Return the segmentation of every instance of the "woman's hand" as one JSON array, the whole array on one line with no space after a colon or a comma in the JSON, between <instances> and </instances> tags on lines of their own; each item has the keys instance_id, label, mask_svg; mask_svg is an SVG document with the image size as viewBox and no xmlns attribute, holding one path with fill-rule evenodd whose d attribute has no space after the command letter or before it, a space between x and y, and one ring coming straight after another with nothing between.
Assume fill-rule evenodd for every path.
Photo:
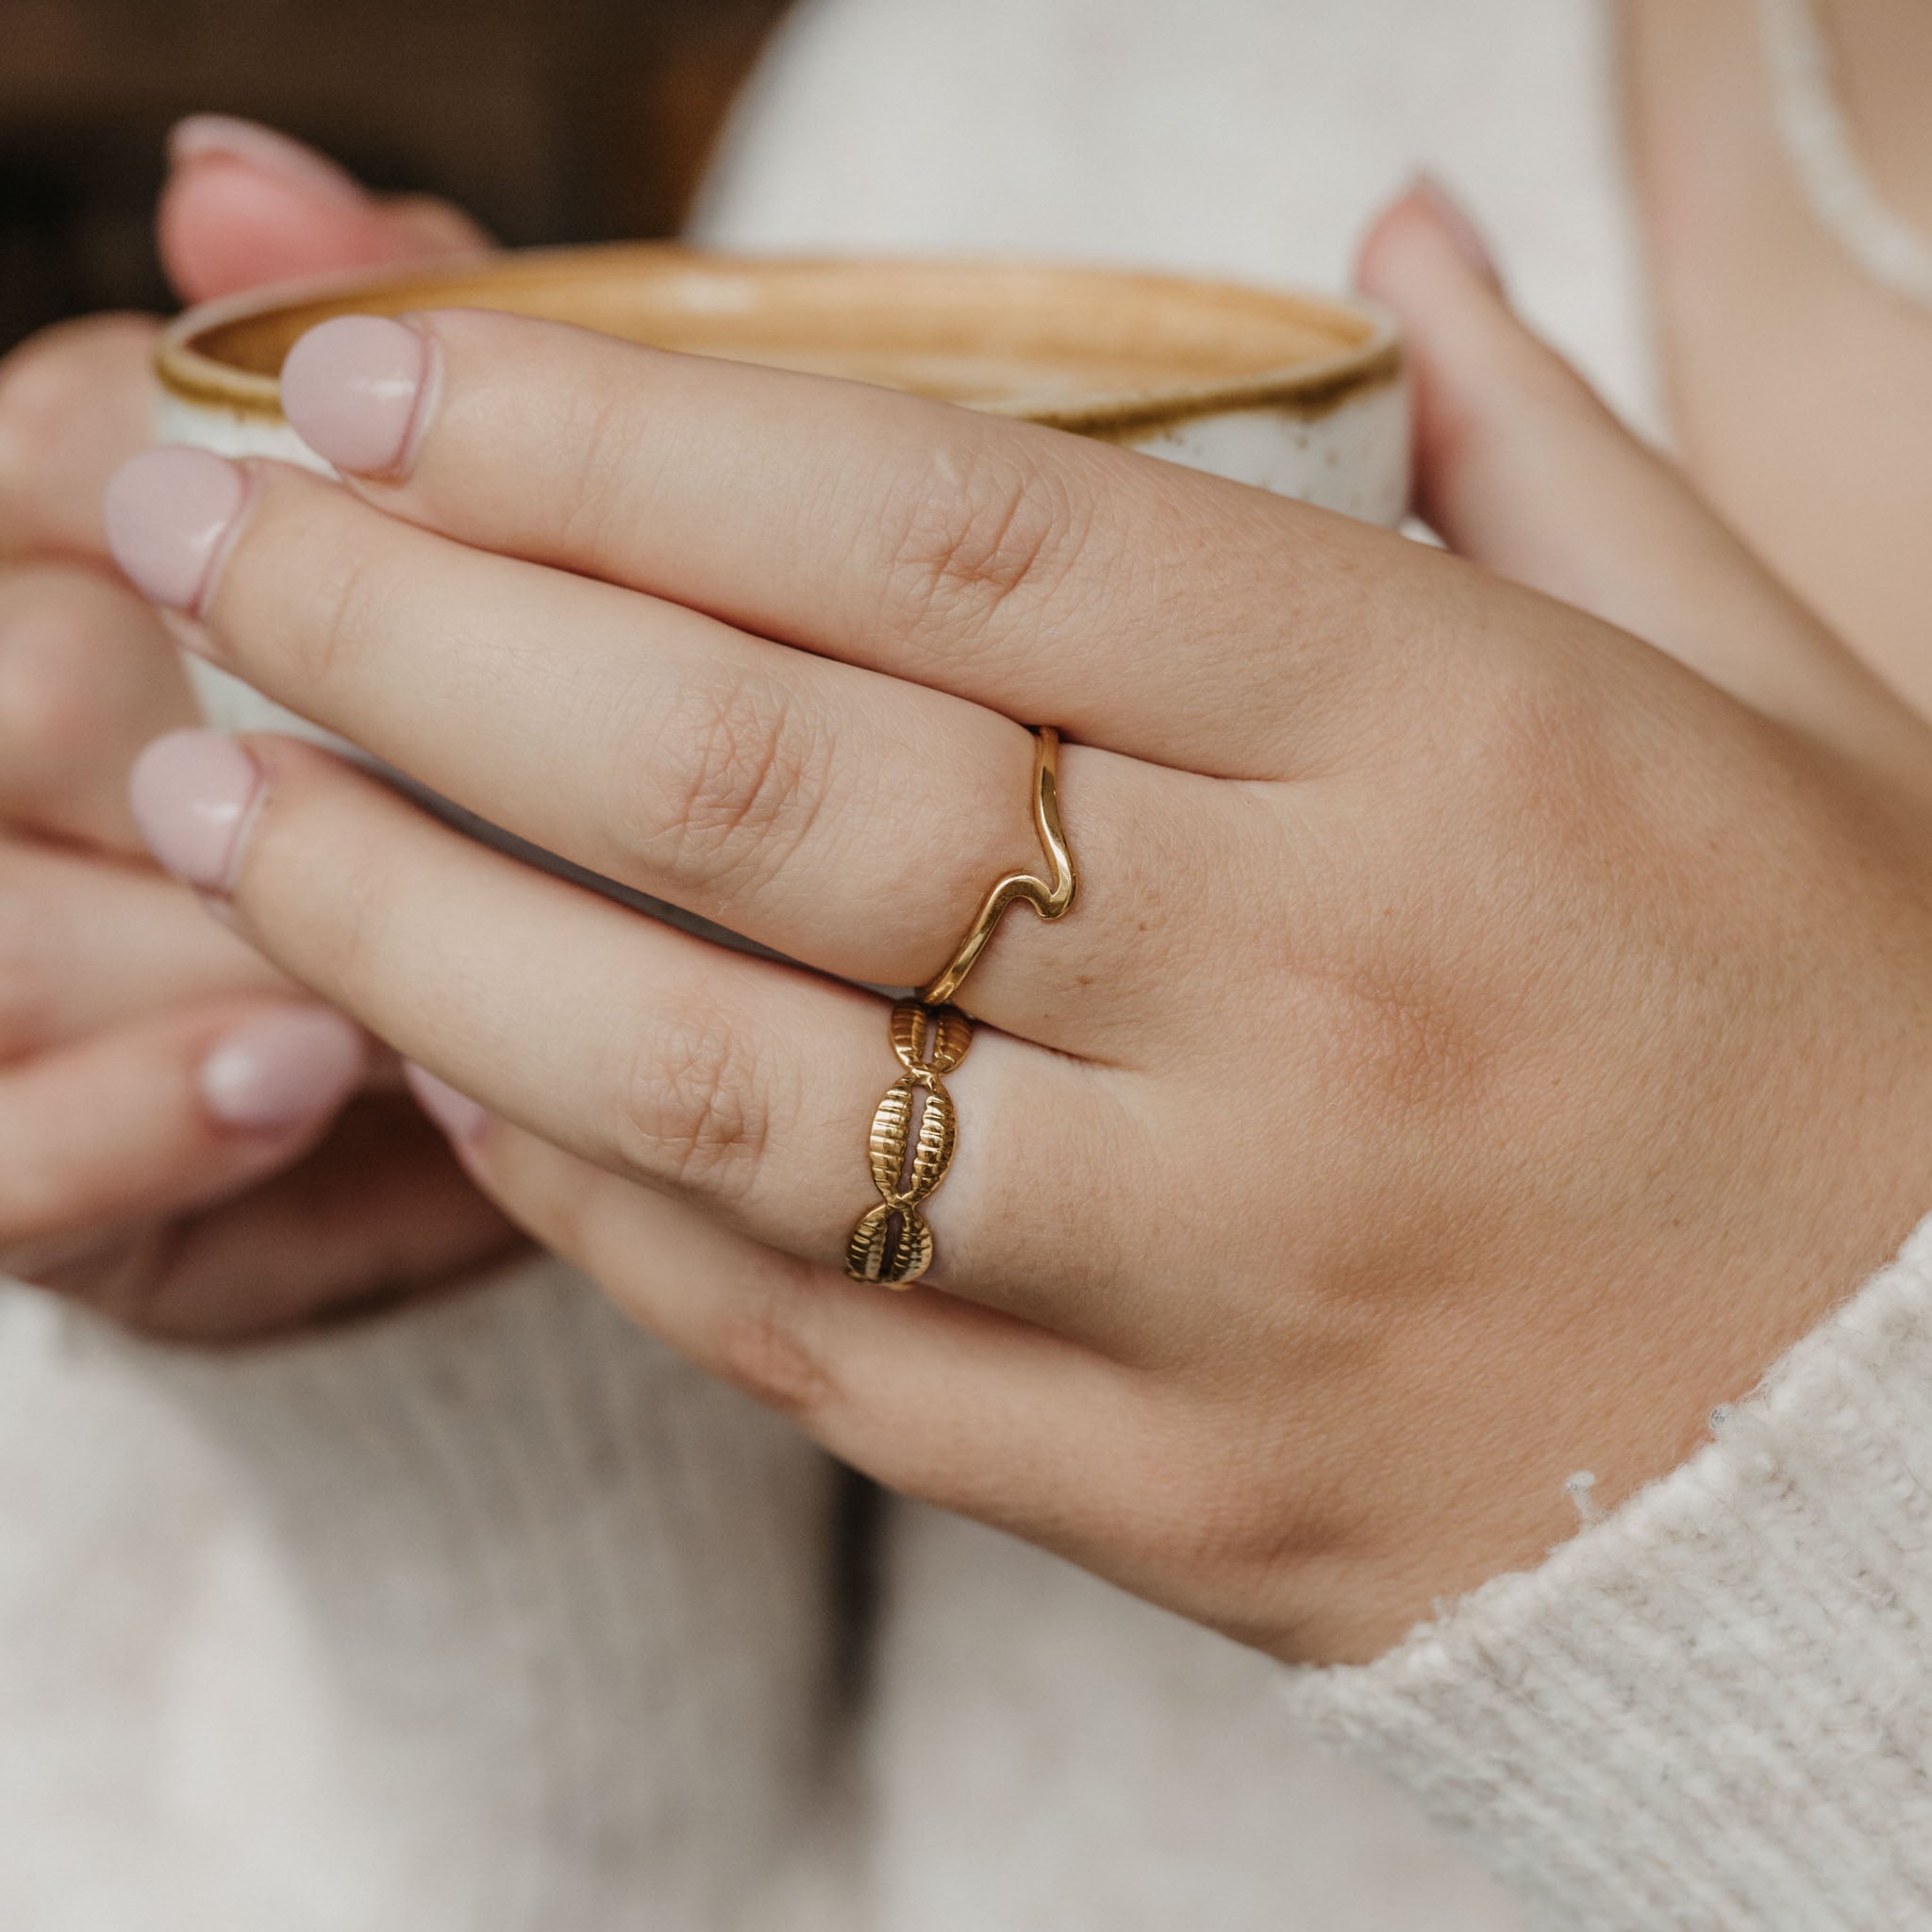
<instances>
[{"instance_id":1,"label":"woman's hand","mask_svg":"<svg viewBox=\"0 0 1932 1932\"><path fill-rule=\"evenodd\" d=\"M510 1231L465 1180L356 1024L312 1001L239 938L216 925L148 860L126 807L126 774L142 744L195 716L175 647L152 610L109 574L100 525L100 491L119 463L147 441L153 324L124 315L51 329L0 362L0 1269L59 1290L148 1332L209 1339L258 1333L472 1263L507 1245ZM205 120L185 125L164 208L164 242L177 283L192 297L278 273L380 259L475 236L451 212L393 211L266 131Z\"/></svg>"},{"instance_id":2,"label":"woman's hand","mask_svg":"<svg viewBox=\"0 0 1932 1932\"><path fill-rule=\"evenodd\" d=\"M1143 1594L1286 1657L1372 1655L1441 1597L1540 1555L1573 1521L1564 1479L1588 1468L1607 1504L1661 1472L1932 1205L1932 742L1512 318L1425 198L1411 198L1374 238L1368 278L1408 320L1420 365L1425 513L1474 562L1128 453L878 391L646 351L535 322L469 312L331 324L298 349L284 391L297 426L358 483L178 453L142 457L109 499L118 555L149 591L196 617L212 658L503 826L773 946L818 973L724 952L467 841L344 764L289 741L174 737L147 753L135 791L151 844L281 965L413 1058L472 1174L537 1237L579 1260L636 1317L887 1483L1028 1535ZM1019 720L1063 727L1061 796L1082 890L1064 922L1010 916L968 988L981 1037L954 1075L959 1153L929 1212L941 1257L924 1289L901 1297L842 1278L874 1103L894 1075L884 1001L845 982L916 985L940 968L991 878L1032 861L1029 738Z\"/></svg>"}]
</instances>

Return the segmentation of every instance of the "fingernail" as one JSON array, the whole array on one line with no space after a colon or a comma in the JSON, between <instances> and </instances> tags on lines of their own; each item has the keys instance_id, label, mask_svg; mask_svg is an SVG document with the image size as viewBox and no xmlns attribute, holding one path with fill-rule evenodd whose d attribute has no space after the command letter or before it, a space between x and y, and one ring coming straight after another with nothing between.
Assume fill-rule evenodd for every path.
<instances>
[{"instance_id":1,"label":"fingernail","mask_svg":"<svg viewBox=\"0 0 1932 1932\"><path fill-rule=\"evenodd\" d=\"M365 202L370 198L352 175L319 152L286 135L253 121L218 114L197 114L176 123L168 135L167 152L170 164L178 168L213 158L234 160L308 191L323 191L340 200Z\"/></svg>"},{"instance_id":2,"label":"fingernail","mask_svg":"<svg viewBox=\"0 0 1932 1932\"><path fill-rule=\"evenodd\" d=\"M367 475L399 475L408 465L430 367L429 344L418 331L398 322L369 315L349 315L327 321L306 332L288 355L281 373L281 400L286 419L316 453L343 473Z\"/></svg>"},{"instance_id":3,"label":"fingernail","mask_svg":"<svg viewBox=\"0 0 1932 1932\"><path fill-rule=\"evenodd\" d=\"M142 452L122 465L108 485L104 508L108 541L116 562L137 588L158 605L186 611L195 610L210 589L228 541L240 525L248 493L247 476L237 464L204 450L182 446L162 446Z\"/></svg>"},{"instance_id":4,"label":"fingernail","mask_svg":"<svg viewBox=\"0 0 1932 1932\"><path fill-rule=\"evenodd\" d=\"M366 1044L358 1027L341 1016L325 1009L279 1011L231 1032L204 1060L197 1074L200 1092L209 1112L225 1125L258 1129L287 1128L332 1112L358 1088L366 1065Z\"/></svg>"},{"instance_id":5,"label":"fingernail","mask_svg":"<svg viewBox=\"0 0 1932 1932\"><path fill-rule=\"evenodd\" d=\"M1501 271L1483 235L1461 203L1434 175L1424 173L1417 175L1410 192L1425 204L1444 234L1471 267L1499 291L1502 287Z\"/></svg>"},{"instance_id":6,"label":"fingernail","mask_svg":"<svg viewBox=\"0 0 1932 1932\"><path fill-rule=\"evenodd\" d=\"M452 1141L460 1143L471 1140L490 1119L489 1110L414 1062L404 1062L404 1078L420 1105Z\"/></svg>"},{"instance_id":7,"label":"fingernail","mask_svg":"<svg viewBox=\"0 0 1932 1932\"><path fill-rule=\"evenodd\" d=\"M137 824L153 856L171 874L202 891L220 893L228 891L252 817L264 791L260 770L242 745L223 734L203 730L183 730L164 736L148 745L136 761L130 777L129 796Z\"/></svg>"}]
</instances>

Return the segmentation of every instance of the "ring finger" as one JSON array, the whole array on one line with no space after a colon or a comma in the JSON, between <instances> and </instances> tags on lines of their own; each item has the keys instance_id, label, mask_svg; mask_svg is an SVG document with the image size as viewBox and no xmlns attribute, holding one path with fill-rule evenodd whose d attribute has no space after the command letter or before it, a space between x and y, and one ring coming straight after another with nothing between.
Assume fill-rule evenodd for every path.
<instances>
[{"instance_id":1,"label":"ring finger","mask_svg":"<svg viewBox=\"0 0 1932 1932\"><path fill-rule=\"evenodd\" d=\"M233 741L196 732L158 741L138 768L135 792L155 848L205 889L227 890L243 931L299 979L463 1093L608 1171L691 1201L762 1242L824 1265L841 1263L857 1218L879 1200L867 1174L866 1130L898 1072L879 998L657 924L463 839L343 762L285 739ZM933 1284L1103 1346L1126 1311L1105 1290L1124 1273L1123 1232L1096 1211L1090 1226L1067 1176L1108 1170L1113 1192L1134 1184L1112 1153L1133 1144L1131 1076L1092 1068L985 1027L948 1085L961 1119L956 1161L926 1212L939 1241ZM230 847L216 850L205 831L215 821L235 829Z\"/></svg>"},{"instance_id":2,"label":"ring finger","mask_svg":"<svg viewBox=\"0 0 1932 1932\"><path fill-rule=\"evenodd\" d=\"M756 638L701 613L572 574L481 552L390 518L325 481L276 465L239 468L201 452L153 451L121 473L109 510L120 557L150 593L201 616L212 656L273 695L494 823L601 874L703 915L788 956L869 985L919 986L940 971L994 878L1041 863L1029 812L1033 741L1007 717L963 699ZM968 1004L1005 1029L1074 1052L1110 1057L1164 974L1160 933L1144 934L1146 907L1207 870L1210 782L1089 747L1069 747L1061 782L1070 835L1091 890L1067 924L1044 935L1019 919L976 969ZM1158 875L1142 827L1159 825ZM1130 962L1101 975L1096 961Z\"/></svg>"}]
</instances>

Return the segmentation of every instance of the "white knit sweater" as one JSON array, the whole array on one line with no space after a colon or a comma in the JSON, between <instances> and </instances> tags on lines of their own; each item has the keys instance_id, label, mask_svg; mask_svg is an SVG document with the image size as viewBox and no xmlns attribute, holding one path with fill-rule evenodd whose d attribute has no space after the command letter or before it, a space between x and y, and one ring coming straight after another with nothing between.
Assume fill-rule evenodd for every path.
<instances>
[{"instance_id":1,"label":"white knit sweater","mask_svg":"<svg viewBox=\"0 0 1932 1932\"><path fill-rule=\"evenodd\" d=\"M1500 1932L1517 1908L1390 1792L1391 1774L1552 1927L1867 1927L1932 1924L1932 1234L1920 1234L1896 1266L1803 1346L1700 1457L1523 1576L1498 1580L1367 1670L1287 1674L986 1530L897 1504L873 1529L877 1601L857 1673L837 1653L852 1623L832 1582L840 1483L815 1451L626 1327L566 1271L546 1262L407 1314L242 1357L192 1358L132 1345L21 1293L0 1298L0 1924L31 1932L615 1932L755 1927L875 1932ZM1463 188L1497 236L1523 303L1640 421L1655 421L1597 13L1586 0L822 0L782 35L720 172L702 225L710 239L750 245L1031 246L1337 284L1361 216L1419 160ZM1318 1733L1376 1770L1357 1771L1311 1747Z\"/></svg>"}]
</instances>

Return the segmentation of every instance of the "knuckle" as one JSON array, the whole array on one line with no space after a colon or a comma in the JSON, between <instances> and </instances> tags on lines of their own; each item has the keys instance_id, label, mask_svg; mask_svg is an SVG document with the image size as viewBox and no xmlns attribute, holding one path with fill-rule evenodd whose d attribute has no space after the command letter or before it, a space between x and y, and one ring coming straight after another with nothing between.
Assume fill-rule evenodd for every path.
<instances>
[{"instance_id":1,"label":"knuckle","mask_svg":"<svg viewBox=\"0 0 1932 1932\"><path fill-rule=\"evenodd\" d=\"M298 479L293 490L279 476L267 485L271 494L288 490L290 500L272 514L255 513L222 577L217 595L226 609L221 634L247 675L261 671L297 700L309 693L334 691L354 681L362 661L394 624L394 612L409 608L408 584L399 581L389 545L341 528L334 500L309 479Z\"/></svg>"},{"instance_id":2,"label":"knuckle","mask_svg":"<svg viewBox=\"0 0 1932 1932\"><path fill-rule=\"evenodd\" d=\"M1328 952L1304 951L1294 962L1307 999L1307 1018L1297 1031L1308 1041L1315 1084L1337 1101L1336 1119L1373 1140L1419 1120L1457 1114L1485 1091L1496 1069L1497 1048L1478 986L1459 986L1453 972L1439 973L1411 961L1407 941L1380 935L1366 944L1348 941ZM1429 924L1425 906L1410 905L1395 915L1405 928Z\"/></svg>"},{"instance_id":3,"label":"knuckle","mask_svg":"<svg viewBox=\"0 0 1932 1932\"><path fill-rule=\"evenodd\" d=\"M818 1286L808 1265L790 1257L772 1256L751 1307L728 1315L720 1325L715 1343L715 1366L720 1377L765 1406L807 1427L820 1422L841 1402L840 1386L829 1357L816 1338L814 1313Z\"/></svg>"},{"instance_id":4,"label":"knuckle","mask_svg":"<svg viewBox=\"0 0 1932 1932\"><path fill-rule=\"evenodd\" d=\"M899 520L888 529L884 578L895 623L910 633L936 632L951 643L970 641L1004 606L1045 594L1063 576L1077 540L1072 494L1061 475L1024 451L956 441L938 450L904 491Z\"/></svg>"},{"instance_id":5,"label":"knuckle","mask_svg":"<svg viewBox=\"0 0 1932 1932\"><path fill-rule=\"evenodd\" d=\"M626 546L652 452L634 387L596 382L574 386L563 434L551 440L553 447L568 453L554 499L558 506L558 542L565 556L594 559Z\"/></svg>"},{"instance_id":6,"label":"knuckle","mask_svg":"<svg viewBox=\"0 0 1932 1932\"><path fill-rule=\"evenodd\" d=\"M655 757L647 760L635 842L652 867L726 892L754 890L788 864L808 837L831 779L833 747L828 734L808 712L768 683L755 680L724 683L692 682L684 688L660 720ZM636 760L635 746L626 744L618 755L626 763Z\"/></svg>"},{"instance_id":7,"label":"knuckle","mask_svg":"<svg viewBox=\"0 0 1932 1932\"><path fill-rule=\"evenodd\" d=\"M1557 664L1534 648L1499 655L1463 707L1455 708L1452 750L1460 769L1480 776L1464 803L1493 850L1545 851L1580 832L1590 820L1631 804L1644 768L1618 740L1627 729L1625 707L1605 703L1603 688L1594 678L1574 676L1574 665Z\"/></svg>"},{"instance_id":8,"label":"knuckle","mask_svg":"<svg viewBox=\"0 0 1932 1932\"><path fill-rule=\"evenodd\" d=\"M1461 1110L1485 1086L1495 1058L1480 1029L1469 1024L1446 990L1412 980L1375 962L1343 974L1339 984L1340 1008L1326 1033L1330 1069L1347 1089L1353 1117L1369 1121L1378 1127Z\"/></svg>"},{"instance_id":9,"label":"knuckle","mask_svg":"<svg viewBox=\"0 0 1932 1932\"><path fill-rule=\"evenodd\" d=\"M739 1201L748 1193L762 1165L770 1136L770 1099L745 1028L723 1011L697 1008L671 1016L651 1030L628 1065L619 1101L619 1160L646 1179L713 1199Z\"/></svg>"},{"instance_id":10,"label":"knuckle","mask_svg":"<svg viewBox=\"0 0 1932 1932\"><path fill-rule=\"evenodd\" d=\"M1499 668L1470 721L1466 758L1504 795L1547 793L1553 780L1563 776L1593 732L1591 705L1530 663L1511 672Z\"/></svg>"}]
</instances>

